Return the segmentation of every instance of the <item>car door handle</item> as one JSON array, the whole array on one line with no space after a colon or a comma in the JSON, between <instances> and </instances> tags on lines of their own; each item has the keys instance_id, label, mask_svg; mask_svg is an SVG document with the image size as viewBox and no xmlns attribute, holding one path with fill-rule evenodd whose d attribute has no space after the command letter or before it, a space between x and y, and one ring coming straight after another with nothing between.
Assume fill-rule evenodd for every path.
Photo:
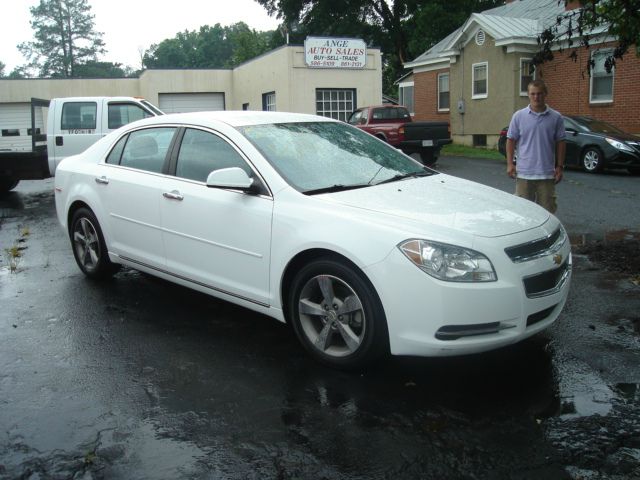
<instances>
[{"instance_id":1,"label":"car door handle","mask_svg":"<svg viewBox=\"0 0 640 480\"><path fill-rule=\"evenodd\" d=\"M176 200L181 201L184 199L184 196L180 194L180 192L176 190L172 190L174 191L163 193L163 196L168 199Z\"/></svg>"},{"instance_id":2,"label":"car door handle","mask_svg":"<svg viewBox=\"0 0 640 480\"><path fill-rule=\"evenodd\" d=\"M109 180L104 176L100 176L102 177L97 177L95 178L95 182L99 184L108 184L109 182Z\"/></svg>"}]
</instances>

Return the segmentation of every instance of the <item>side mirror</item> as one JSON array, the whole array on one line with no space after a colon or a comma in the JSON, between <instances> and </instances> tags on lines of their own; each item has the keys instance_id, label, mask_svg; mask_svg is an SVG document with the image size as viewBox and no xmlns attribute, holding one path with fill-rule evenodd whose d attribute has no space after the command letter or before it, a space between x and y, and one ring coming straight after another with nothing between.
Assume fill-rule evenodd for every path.
<instances>
[{"instance_id":1,"label":"side mirror","mask_svg":"<svg viewBox=\"0 0 640 480\"><path fill-rule=\"evenodd\" d=\"M238 167L233 167L216 170L209 174L206 181L207 187L216 188L233 189L251 193L256 193L257 189L255 184L255 180L248 175L244 170Z\"/></svg>"}]
</instances>

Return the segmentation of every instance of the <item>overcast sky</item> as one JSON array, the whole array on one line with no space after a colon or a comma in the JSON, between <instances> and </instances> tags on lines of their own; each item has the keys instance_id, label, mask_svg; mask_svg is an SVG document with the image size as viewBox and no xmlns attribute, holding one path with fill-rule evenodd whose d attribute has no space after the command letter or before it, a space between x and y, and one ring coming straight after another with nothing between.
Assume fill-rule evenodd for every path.
<instances>
[{"instance_id":1,"label":"overcast sky","mask_svg":"<svg viewBox=\"0 0 640 480\"><path fill-rule=\"evenodd\" d=\"M219 22L223 27L242 21L251 28L260 31L276 29L279 23L275 17L269 17L264 8L254 0L179 0L175 2L167 2L159 0L89 0L94 18L96 31L102 32L107 52L102 60L140 68L139 47L146 48L167 38L173 38L179 31L196 30L203 25L214 25ZM24 64L26 60L15 47L20 42L33 40L33 32L29 23L32 18L28 8L39 3L39 0L3 0L0 33L0 61L6 65L5 74L10 73L16 66Z\"/></svg>"}]
</instances>

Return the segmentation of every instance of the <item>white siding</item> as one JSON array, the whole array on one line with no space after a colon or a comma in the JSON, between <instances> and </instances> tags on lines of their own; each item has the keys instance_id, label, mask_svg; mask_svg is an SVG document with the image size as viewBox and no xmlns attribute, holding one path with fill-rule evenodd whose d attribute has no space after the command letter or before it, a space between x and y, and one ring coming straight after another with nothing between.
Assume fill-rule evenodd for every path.
<instances>
[{"instance_id":1,"label":"white siding","mask_svg":"<svg viewBox=\"0 0 640 480\"><path fill-rule=\"evenodd\" d=\"M30 103L6 103L0 105L0 151L31 151L31 137L28 131L31 127L31 107ZM35 109L36 119L36 128L40 129L41 133L45 133L41 107ZM9 134L16 130L20 134L17 136Z\"/></svg>"},{"instance_id":2,"label":"white siding","mask_svg":"<svg viewBox=\"0 0 640 480\"><path fill-rule=\"evenodd\" d=\"M192 112L201 111L219 111L225 109L224 97L224 93L159 93L159 108L166 113Z\"/></svg>"}]
</instances>

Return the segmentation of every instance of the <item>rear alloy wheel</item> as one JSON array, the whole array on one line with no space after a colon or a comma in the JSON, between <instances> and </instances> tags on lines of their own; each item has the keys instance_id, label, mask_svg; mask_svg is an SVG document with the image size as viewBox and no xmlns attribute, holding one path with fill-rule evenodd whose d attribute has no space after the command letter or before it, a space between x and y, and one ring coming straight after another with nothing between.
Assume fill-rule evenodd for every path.
<instances>
[{"instance_id":1,"label":"rear alloy wheel","mask_svg":"<svg viewBox=\"0 0 640 480\"><path fill-rule=\"evenodd\" d=\"M319 361L330 366L345 369L355 369L363 367L382 355L387 350L388 338L385 316L379 299L372 286L364 279L360 273L343 263L332 259L317 259L300 270L294 279L289 298L289 311L295 333L306 350Z\"/></svg>"},{"instance_id":2,"label":"rear alloy wheel","mask_svg":"<svg viewBox=\"0 0 640 480\"><path fill-rule=\"evenodd\" d=\"M96 217L91 210L84 208L80 208L75 212L71 223L70 236L75 259L79 267L88 278L97 279L103 279L111 277L118 269L118 266L110 261L102 232Z\"/></svg>"},{"instance_id":3,"label":"rear alloy wheel","mask_svg":"<svg viewBox=\"0 0 640 480\"><path fill-rule=\"evenodd\" d=\"M594 147L589 147L583 151L581 160L583 168L586 172L591 173L595 173L601 170L603 166L603 157L602 153L598 148Z\"/></svg>"}]
</instances>

